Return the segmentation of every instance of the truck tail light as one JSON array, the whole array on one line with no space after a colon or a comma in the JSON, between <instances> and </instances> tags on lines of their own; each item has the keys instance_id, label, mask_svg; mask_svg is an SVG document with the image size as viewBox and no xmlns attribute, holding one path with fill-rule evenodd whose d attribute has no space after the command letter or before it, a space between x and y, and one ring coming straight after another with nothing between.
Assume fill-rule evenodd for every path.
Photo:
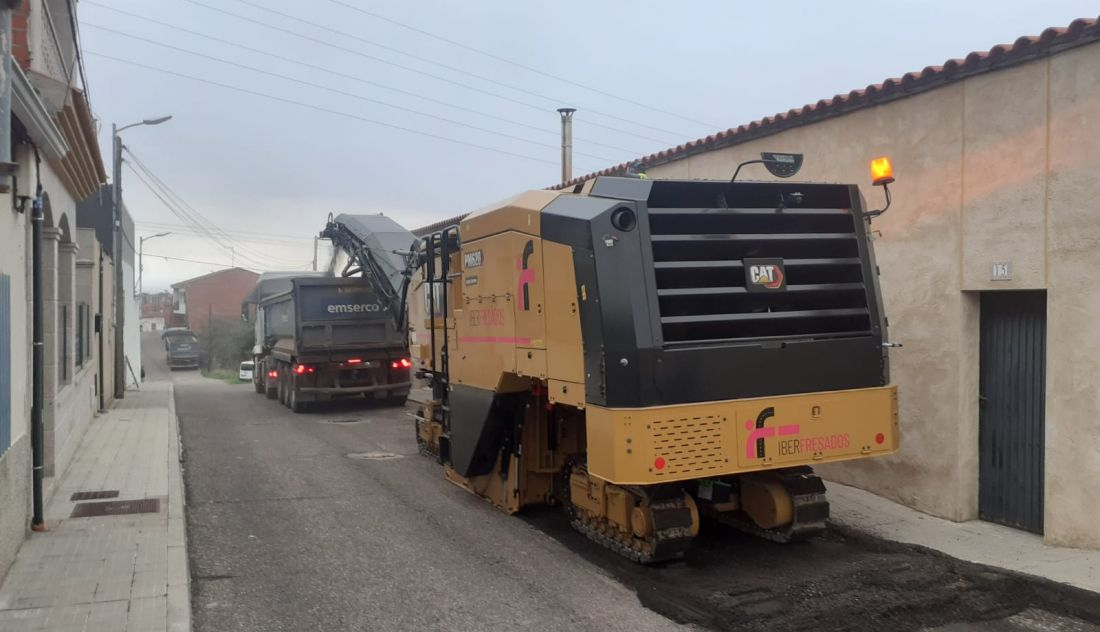
<instances>
[{"instance_id":1,"label":"truck tail light","mask_svg":"<svg viewBox=\"0 0 1100 632\"><path fill-rule=\"evenodd\" d=\"M302 375L306 373L315 373L315 367L307 365L301 364L296 364L293 369L294 373L298 375Z\"/></svg>"},{"instance_id":2,"label":"truck tail light","mask_svg":"<svg viewBox=\"0 0 1100 632\"><path fill-rule=\"evenodd\" d=\"M351 358L347 360L347 364L352 365L354 365L362 363L362 359L358 358Z\"/></svg>"},{"instance_id":3,"label":"truck tail light","mask_svg":"<svg viewBox=\"0 0 1100 632\"><path fill-rule=\"evenodd\" d=\"M278 376L278 372L274 370L270 370L267 374L269 378L277 378Z\"/></svg>"},{"instance_id":4,"label":"truck tail light","mask_svg":"<svg viewBox=\"0 0 1100 632\"><path fill-rule=\"evenodd\" d=\"M409 369L412 365L411 361L407 358L400 358L402 359L395 360L391 362L391 368L396 369Z\"/></svg>"}]
</instances>

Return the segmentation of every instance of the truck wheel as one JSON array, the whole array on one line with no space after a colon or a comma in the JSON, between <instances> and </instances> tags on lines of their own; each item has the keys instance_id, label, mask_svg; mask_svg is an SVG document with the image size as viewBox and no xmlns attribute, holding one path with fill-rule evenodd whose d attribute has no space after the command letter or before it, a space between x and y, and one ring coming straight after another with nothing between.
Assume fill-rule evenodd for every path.
<instances>
[{"instance_id":1,"label":"truck wheel","mask_svg":"<svg viewBox=\"0 0 1100 632\"><path fill-rule=\"evenodd\" d=\"M265 393L265 388L262 382L253 381L254 389L257 394Z\"/></svg>"},{"instance_id":2,"label":"truck wheel","mask_svg":"<svg viewBox=\"0 0 1100 632\"><path fill-rule=\"evenodd\" d=\"M307 407L307 403L300 400L299 397L298 389L291 385L288 390L287 401L288 407L295 413L301 413L306 411Z\"/></svg>"},{"instance_id":3,"label":"truck wheel","mask_svg":"<svg viewBox=\"0 0 1100 632\"><path fill-rule=\"evenodd\" d=\"M278 401L285 406L287 402L286 397L286 387L285 378L281 373L277 382Z\"/></svg>"},{"instance_id":4,"label":"truck wheel","mask_svg":"<svg viewBox=\"0 0 1100 632\"><path fill-rule=\"evenodd\" d=\"M405 406L407 399L407 395L402 395L400 396L390 396L386 398L386 404L390 406L399 407Z\"/></svg>"}]
</instances>

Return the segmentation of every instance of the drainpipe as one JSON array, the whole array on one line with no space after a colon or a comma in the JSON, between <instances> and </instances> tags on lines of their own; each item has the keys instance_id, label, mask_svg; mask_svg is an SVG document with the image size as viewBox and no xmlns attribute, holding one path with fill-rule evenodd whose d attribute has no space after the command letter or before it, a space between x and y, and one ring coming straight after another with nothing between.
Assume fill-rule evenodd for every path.
<instances>
[{"instance_id":1,"label":"drainpipe","mask_svg":"<svg viewBox=\"0 0 1100 632\"><path fill-rule=\"evenodd\" d=\"M43 531L47 530L44 520L43 510L44 500L43 493L44 433L42 415L44 400L43 388L44 376L43 295L42 248L41 244L44 218L41 177L40 176L40 158L37 146L34 146L37 184L31 219L32 227L32 397L31 424L33 509L32 530Z\"/></svg>"}]
</instances>

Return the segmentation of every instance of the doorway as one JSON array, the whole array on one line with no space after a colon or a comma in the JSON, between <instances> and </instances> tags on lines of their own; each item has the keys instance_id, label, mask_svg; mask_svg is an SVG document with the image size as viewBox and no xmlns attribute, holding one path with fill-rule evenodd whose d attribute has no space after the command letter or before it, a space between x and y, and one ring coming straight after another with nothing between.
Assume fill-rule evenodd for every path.
<instances>
[{"instance_id":1,"label":"doorway","mask_svg":"<svg viewBox=\"0 0 1100 632\"><path fill-rule=\"evenodd\" d=\"M981 519L1037 533L1043 533L1044 488L1045 374L1046 291L983 292L980 306L979 447L979 515Z\"/></svg>"}]
</instances>

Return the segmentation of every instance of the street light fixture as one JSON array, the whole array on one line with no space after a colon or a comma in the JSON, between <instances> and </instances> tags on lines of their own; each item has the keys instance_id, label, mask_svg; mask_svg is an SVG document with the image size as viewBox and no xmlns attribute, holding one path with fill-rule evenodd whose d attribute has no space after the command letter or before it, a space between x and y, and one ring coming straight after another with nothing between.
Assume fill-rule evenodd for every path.
<instances>
[{"instance_id":1,"label":"street light fixture","mask_svg":"<svg viewBox=\"0 0 1100 632\"><path fill-rule=\"evenodd\" d=\"M112 181L113 247L115 274L115 334L114 393L116 398L121 400L125 395L126 379L125 375L126 361L124 353L125 293L122 289L124 285L122 257L121 170L123 144L119 135L122 131L133 127L158 125L172 119L171 115L148 119L120 127L112 123L112 154L113 162Z\"/></svg>"},{"instance_id":2,"label":"street light fixture","mask_svg":"<svg viewBox=\"0 0 1100 632\"><path fill-rule=\"evenodd\" d=\"M169 232L163 232L153 235L139 238L139 266L138 289L138 295L140 296L143 292L142 277L143 279L143 247L144 241L159 237L167 236L173 233Z\"/></svg>"}]
</instances>

